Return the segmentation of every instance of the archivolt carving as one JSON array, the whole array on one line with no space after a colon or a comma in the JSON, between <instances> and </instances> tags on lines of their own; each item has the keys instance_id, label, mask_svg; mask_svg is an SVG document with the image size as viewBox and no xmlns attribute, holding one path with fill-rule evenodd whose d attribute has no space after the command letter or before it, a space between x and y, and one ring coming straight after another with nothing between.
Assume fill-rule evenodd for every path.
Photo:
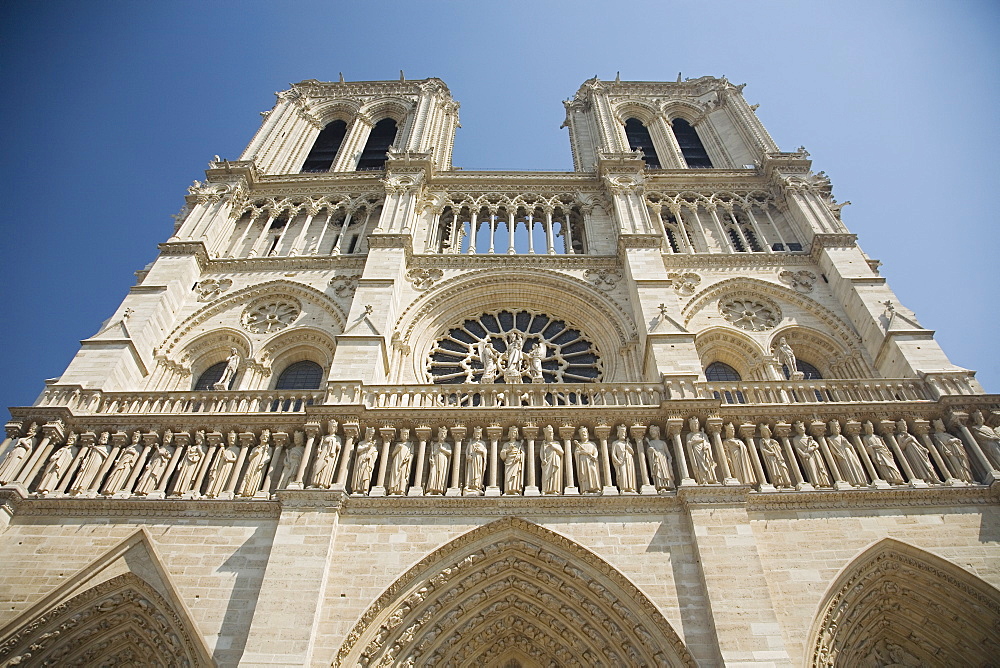
<instances>
[{"instance_id":1,"label":"archivolt carving","mask_svg":"<svg viewBox=\"0 0 1000 668\"><path fill-rule=\"evenodd\" d=\"M860 340L854 328L832 311L813 300L800 294L793 290L767 281L746 277L724 279L707 287L693 297L683 310L684 322L686 328L696 314L720 297L738 293L770 297L792 304L809 313L827 325L845 347L852 349L859 345Z\"/></svg>"},{"instance_id":2,"label":"archivolt carving","mask_svg":"<svg viewBox=\"0 0 1000 668\"><path fill-rule=\"evenodd\" d=\"M1000 653L1000 592L951 562L895 540L886 538L865 551L844 569L825 596L811 633L809 665L816 667L905 665L964 666L992 665Z\"/></svg>"},{"instance_id":3,"label":"archivolt carving","mask_svg":"<svg viewBox=\"0 0 1000 668\"><path fill-rule=\"evenodd\" d=\"M335 321L339 331L343 330L347 318L338 305L326 294L307 285L285 280L273 280L241 289L226 297L199 310L184 320L155 352L157 356L170 357L178 347L179 343L188 337L195 328L217 315L244 303L269 296L289 296L318 306Z\"/></svg>"},{"instance_id":4,"label":"archivolt carving","mask_svg":"<svg viewBox=\"0 0 1000 668\"><path fill-rule=\"evenodd\" d=\"M318 329L307 327L298 327L274 338L263 347L258 355L258 361L263 365L270 368L277 360L288 364L305 358L318 363L327 369L331 366L336 345L335 340L326 332ZM297 351L304 352L295 359L289 358Z\"/></svg>"},{"instance_id":5,"label":"archivolt carving","mask_svg":"<svg viewBox=\"0 0 1000 668\"><path fill-rule=\"evenodd\" d=\"M133 573L128 572L101 583L23 623L0 644L0 665L77 666L101 665L106 666L194 667L212 665L209 658L198 647L191 631L170 604L153 587Z\"/></svg>"},{"instance_id":6,"label":"archivolt carving","mask_svg":"<svg viewBox=\"0 0 1000 668\"><path fill-rule=\"evenodd\" d=\"M244 333L229 327L220 327L197 337L185 346L179 360L175 361L162 357L158 358L160 362L166 365L179 364L181 368L199 374L210 365L223 360L230 354L230 350L235 347L243 358L249 357L252 353L253 348L250 340Z\"/></svg>"},{"instance_id":7,"label":"archivolt carving","mask_svg":"<svg viewBox=\"0 0 1000 668\"><path fill-rule=\"evenodd\" d=\"M709 329L698 334L695 340L695 344L703 368L714 362L722 362L736 369L744 379L748 380L756 376L763 378L760 369L766 354L757 343L733 330L726 328L718 327Z\"/></svg>"},{"instance_id":8,"label":"archivolt carving","mask_svg":"<svg viewBox=\"0 0 1000 668\"><path fill-rule=\"evenodd\" d=\"M532 657L542 665L580 666L607 665L696 665L680 638L651 602L617 570L573 541L518 518L506 518L467 533L430 554L390 586L363 615L348 636L332 665L484 665L493 659L519 653Z\"/></svg>"}]
</instances>

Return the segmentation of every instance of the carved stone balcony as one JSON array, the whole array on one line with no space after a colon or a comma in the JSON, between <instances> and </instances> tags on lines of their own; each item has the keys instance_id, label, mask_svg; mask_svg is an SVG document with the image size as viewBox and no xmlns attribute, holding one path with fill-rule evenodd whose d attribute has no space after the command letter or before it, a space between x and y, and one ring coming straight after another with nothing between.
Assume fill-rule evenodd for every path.
<instances>
[{"instance_id":1,"label":"carved stone balcony","mask_svg":"<svg viewBox=\"0 0 1000 668\"><path fill-rule=\"evenodd\" d=\"M851 403L873 403L919 401L929 401L933 398L924 382L916 379L882 379L878 380L812 380L790 381L753 381L722 383L699 383L700 397L718 399L724 404L744 404L757 405L780 404Z\"/></svg>"}]
</instances>

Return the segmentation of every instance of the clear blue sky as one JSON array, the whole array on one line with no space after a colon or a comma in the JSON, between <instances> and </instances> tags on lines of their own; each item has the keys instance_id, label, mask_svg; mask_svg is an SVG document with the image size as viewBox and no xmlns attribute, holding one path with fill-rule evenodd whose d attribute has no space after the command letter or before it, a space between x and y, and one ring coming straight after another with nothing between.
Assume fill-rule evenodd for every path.
<instances>
[{"instance_id":1,"label":"clear blue sky","mask_svg":"<svg viewBox=\"0 0 1000 668\"><path fill-rule=\"evenodd\" d=\"M133 274L156 256L156 244L168 238L187 185L199 178L212 154L236 158L273 102L273 93L305 78L361 80L441 77L462 105L454 164L469 168L572 169L561 103L588 77L658 80L714 75L749 84L744 93L784 151L805 144L817 169L832 176L835 197L852 201L843 218L870 256L884 261L883 273L904 304L914 310L956 364L976 369L986 390L1000 392L996 209L1000 92L1000 4L993 2L711 2L308 2L107 2L8 1L0 5L3 151L0 159L4 324L0 338L0 406L31 404L47 378L59 376L79 346L114 310L134 280Z\"/></svg>"}]
</instances>

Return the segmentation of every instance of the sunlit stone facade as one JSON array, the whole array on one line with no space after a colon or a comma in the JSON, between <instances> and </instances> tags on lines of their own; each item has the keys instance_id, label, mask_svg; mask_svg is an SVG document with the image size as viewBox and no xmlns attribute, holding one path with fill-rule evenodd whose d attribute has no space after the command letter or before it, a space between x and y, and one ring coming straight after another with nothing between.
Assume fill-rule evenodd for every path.
<instances>
[{"instance_id":1,"label":"sunlit stone facade","mask_svg":"<svg viewBox=\"0 0 1000 668\"><path fill-rule=\"evenodd\" d=\"M927 329L901 304L844 224L828 178L814 171L806 149L780 152L735 84L704 77L668 83L588 80L565 104L573 172L466 172L450 164L459 107L442 81L302 82L283 92L239 160L215 159L189 190L172 235L115 312L31 407L12 407L0 462L0 665L327 666L333 665L590 666L795 666L986 665L1000 655L999 396L985 394L971 371L952 365Z\"/></svg>"}]
</instances>

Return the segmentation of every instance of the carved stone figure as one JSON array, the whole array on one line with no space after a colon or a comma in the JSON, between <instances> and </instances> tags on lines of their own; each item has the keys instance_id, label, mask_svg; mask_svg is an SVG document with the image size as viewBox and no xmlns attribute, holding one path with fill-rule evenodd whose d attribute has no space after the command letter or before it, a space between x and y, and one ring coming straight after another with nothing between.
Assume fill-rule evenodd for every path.
<instances>
[{"instance_id":1,"label":"carved stone figure","mask_svg":"<svg viewBox=\"0 0 1000 668\"><path fill-rule=\"evenodd\" d=\"M236 432L230 432L228 436L228 443L226 447L220 449L213 465L208 474L208 481L206 495L212 497L217 497L225 491L239 454L239 448L236 442Z\"/></svg>"},{"instance_id":2,"label":"carved stone figure","mask_svg":"<svg viewBox=\"0 0 1000 668\"><path fill-rule=\"evenodd\" d=\"M313 476L313 486L322 489L329 489L333 482L339 456L342 446L341 437L337 434L338 424L337 420L329 420L327 435L322 439L317 458L316 471Z\"/></svg>"},{"instance_id":3,"label":"carved stone figure","mask_svg":"<svg viewBox=\"0 0 1000 668\"><path fill-rule=\"evenodd\" d=\"M287 489L290 483L294 480L300 466L304 450L304 445L302 445L302 432L295 432L295 436L294 445L285 452L278 484L277 489Z\"/></svg>"},{"instance_id":4,"label":"carved stone figure","mask_svg":"<svg viewBox=\"0 0 1000 668\"><path fill-rule=\"evenodd\" d=\"M5 484L14 479L17 474L19 469L34 447L34 438L37 432L37 425L33 422L29 427L25 435L17 440L15 445L7 454L2 464L0 464L0 484Z\"/></svg>"},{"instance_id":5,"label":"carved stone figure","mask_svg":"<svg viewBox=\"0 0 1000 668\"><path fill-rule=\"evenodd\" d=\"M523 481L525 454L521 443L518 439L518 430L517 426L511 426L508 431L508 440L503 443L500 456L504 463L504 495L517 495L523 492Z\"/></svg>"},{"instance_id":6,"label":"carved stone figure","mask_svg":"<svg viewBox=\"0 0 1000 668\"><path fill-rule=\"evenodd\" d=\"M473 431L473 436L468 445L466 460L465 492L470 494L481 492L483 488L483 478L487 454L487 444L482 438L483 428L476 426Z\"/></svg>"},{"instance_id":7,"label":"carved stone figure","mask_svg":"<svg viewBox=\"0 0 1000 668\"><path fill-rule=\"evenodd\" d=\"M966 482L973 482L972 474L969 459L961 440L946 431L942 420L938 419L933 421L934 431L933 438L954 476Z\"/></svg>"},{"instance_id":8,"label":"carved stone figure","mask_svg":"<svg viewBox=\"0 0 1000 668\"><path fill-rule=\"evenodd\" d=\"M391 457L390 476L388 491L389 495L405 495L408 486L413 454L413 445L409 438L409 428L400 428L399 433L399 440L394 446Z\"/></svg>"},{"instance_id":9,"label":"carved stone figure","mask_svg":"<svg viewBox=\"0 0 1000 668\"><path fill-rule=\"evenodd\" d=\"M544 341L539 340L531 350L528 355L528 373L531 383L543 383L544 379L542 363L547 354L546 346Z\"/></svg>"},{"instance_id":10,"label":"carved stone figure","mask_svg":"<svg viewBox=\"0 0 1000 668\"><path fill-rule=\"evenodd\" d=\"M654 424L649 427L647 439L646 454L649 462L650 474L653 484L658 491L662 492L673 486L672 471L672 457L670 453L668 444L660 438L660 427Z\"/></svg>"},{"instance_id":11,"label":"carved stone figure","mask_svg":"<svg viewBox=\"0 0 1000 668\"><path fill-rule=\"evenodd\" d=\"M905 484L904 479L896 465L893 454L882 438L874 434L874 426L870 421L866 421L863 426L862 442L871 455L872 460L883 479L892 484Z\"/></svg>"},{"instance_id":12,"label":"carved stone figure","mask_svg":"<svg viewBox=\"0 0 1000 668\"><path fill-rule=\"evenodd\" d=\"M840 422L832 419L828 424L830 433L826 438L831 453L836 460L839 468L847 482L853 485L867 485L867 479L862 465L858 456L849 440L842 435Z\"/></svg>"},{"instance_id":13,"label":"carved stone figure","mask_svg":"<svg viewBox=\"0 0 1000 668\"><path fill-rule=\"evenodd\" d=\"M157 444L146 464L145 469L136 486L135 495L147 495L157 489L161 482L164 473L172 456L172 450L170 446L173 437L171 431L167 430L164 435L162 443Z\"/></svg>"},{"instance_id":14,"label":"carved stone figure","mask_svg":"<svg viewBox=\"0 0 1000 668\"><path fill-rule=\"evenodd\" d=\"M796 357L792 348L788 343L785 337L780 337L778 346L774 350L779 363L786 367L790 379L795 380L799 380L803 378L804 374L798 370Z\"/></svg>"},{"instance_id":15,"label":"carved stone figure","mask_svg":"<svg viewBox=\"0 0 1000 668\"><path fill-rule=\"evenodd\" d=\"M230 385L238 370L241 360L238 349L234 347L226 361L227 363L219 380L213 385L213 389L218 390L228 390Z\"/></svg>"},{"instance_id":16,"label":"carved stone figure","mask_svg":"<svg viewBox=\"0 0 1000 668\"><path fill-rule=\"evenodd\" d=\"M578 429L579 440L574 440L574 454L579 482L579 488L582 493L599 493L601 489L598 455L598 447L589 437L589 430L584 425Z\"/></svg>"},{"instance_id":17,"label":"carved stone figure","mask_svg":"<svg viewBox=\"0 0 1000 668\"><path fill-rule=\"evenodd\" d=\"M36 488L37 493L46 494L55 489L63 475L71 464L74 454L75 445L78 439L76 432L71 432L68 436L65 444L50 455L43 473L41 480Z\"/></svg>"},{"instance_id":18,"label":"carved stone figure","mask_svg":"<svg viewBox=\"0 0 1000 668\"><path fill-rule=\"evenodd\" d=\"M431 445L431 450L429 460L429 469L426 490L426 494L438 495L443 494L447 487L447 479L452 451L452 446L447 441L447 428L442 426L438 430L437 438Z\"/></svg>"},{"instance_id":19,"label":"carved stone figure","mask_svg":"<svg viewBox=\"0 0 1000 668\"><path fill-rule=\"evenodd\" d=\"M983 415L980 410L976 410L970 415L971 423L968 428L976 440L980 445L987 457L995 467L1000 467L1000 438L995 431L985 424Z\"/></svg>"},{"instance_id":20,"label":"carved stone figure","mask_svg":"<svg viewBox=\"0 0 1000 668\"><path fill-rule=\"evenodd\" d=\"M713 484L718 483L716 472L717 464L713 457L711 443L708 436L700 427L700 421L696 416L689 419L689 432L686 438L686 443L696 481L701 484Z\"/></svg>"},{"instance_id":21,"label":"carved stone figure","mask_svg":"<svg viewBox=\"0 0 1000 668\"><path fill-rule=\"evenodd\" d=\"M488 384L494 383L499 370L500 353L494 348L488 339L479 343L478 348L478 354L483 367L483 372L479 383Z\"/></svg>"},{"instance_id":22,"label":"carved stone figure","mask_svg":"<svg viewBox=\"0 0 1000 668\"><path fill-rule=\"evenodd\" d=\"M563 475L562 471L564 450L562 446L554 436L554 428L548 424L544 429L544 439L541 450L542 464L542 494L561 494L563 490Z\"/></svg>"},{"instance_id":23,"label":"carved stone figure","mask_svg":"<svg viewBox=\"0 0 1000 668\"><path fill-rule=\"evenodd\" d=\"M901 450L908 459L914 475L927 482L936 483L941 482L931 462L929 449L925 446L913 435L908 432L906 420L898 420L897 425L897 442Z\"/></svg>"},{"instance_id":24,"label":"carved stone figure","mask_svg":"<svg viewBox=\"0 0 1000 668\"><path fill-rule=\"evenodd\" d=\"M270 459L269 440L263 432L259 441L249 453L246 471L238 492L238 496L252 497L259 491L266 468ZM288 456L286 455L286 465Z\"/></svg>"},{"instance_id":25,"label":"carved stone figure","mask_svg":"<svg viewBox=\"0 0 1000 668\"><path fill-rule=\"evenodd\" d=\"M723 446L732 476L744 484L752 484L755 480L753 475L745 442L735 437L735 426L728 422L725 426L725 438L723 442Z\"/></svg>"},{"instance_id":26,"label":"carved stone figure","mask_svg":"<svg viewBox=\"0 0 1000 668\"><path fill-rule=\"evenodd\" d=\"M617 425L617 438L611 445L610 457L615 467L618 486L621 492L636 492L635 451L634 447L627 437L626 425Z\"/></svg>"},{"instance_id":27,"label":"carved stone figure","mask_svg":"<svg viewBox=\"0 0 1000 668\"><path fill-rule=\"evenodd\" d=\"M178 473L173 488L173 494L180 495L189 491L199 492L192 489L196 481L197 475L206 452L204 447L205 437L205 430L198 430L195 434L194 443L188 446L178 468Z\"/></svg>"},{"instance_id":28,"label":"carved stone figure","mask_svg":"<svg viewBox=\"0 0 1000 668\"><path fill-rule=\"evenodd\" d=\"M800 457L808 479L814 486L830 486L831 482L825 465L822 459L819 443L811 436L806 434L804 422L796 421L793 425L793 434L791 440L792 445L795 451Z\"/></svg>"},{"instance_id":29,"label":"carved stone figure","mask_svg":"<svg viewBox=\"0 0 1000 668\"><path fill-rule=\"evenodd\" d=\"M759 428L761 436L759 443L761 452L772 483L776 487L790 487L792 483L789 474L788 465L783 455L781 445L777 440L772 438L772 434L768 425L762 423Z\"/></svg>"},{"instance_id":30,"label":"carved stone figure","mask_svg":"<svg viewBox=\"0 0 1000 668\"><path fill-rule=\"evenodd\" d=\"M133 434L131 444L122 450L104 485L102 492L105 495L113 495L123 490L139 458L141 451L139 444L141 437L141 432L137 430Z\"/></svg>"},{"instance_id":31,"label":"carved stone figure","mask_svg":"<svg viewBox=\"0 0 1000 668\"><path fill-rule=\"evenodd\" d=\"M524 337L520 332L514 331L508 331L505 337L506 350L501 357L500 361L505 382L509 384L522 382L524 358L523 348L524 342Z\"/></svg>"},{"instance_id":32,"label":"carved stone figure","mask_svg":"<svg viewBox=\"0 0 1000 668\"><path fill-rule=\"evenodd\" d=\"M351 488L353 493L366 494L370 489L372 473L378 456L378 447L375 441L375 427L366 427L364 439L357 445L355 463Z\"/></svg>"},{"instance_id":33,"label":"carved stone figure","mask_svg":"<svg viewBox=\"0 0 1000 668\"><path fill-rule=\"evenodd\" d=\"M82 464L71 489L71 493L78 494L87 492L102 468L110 453L109 432L103 432L97 442L90 444L85 458Z\"/></svg>"}]
</instances>

